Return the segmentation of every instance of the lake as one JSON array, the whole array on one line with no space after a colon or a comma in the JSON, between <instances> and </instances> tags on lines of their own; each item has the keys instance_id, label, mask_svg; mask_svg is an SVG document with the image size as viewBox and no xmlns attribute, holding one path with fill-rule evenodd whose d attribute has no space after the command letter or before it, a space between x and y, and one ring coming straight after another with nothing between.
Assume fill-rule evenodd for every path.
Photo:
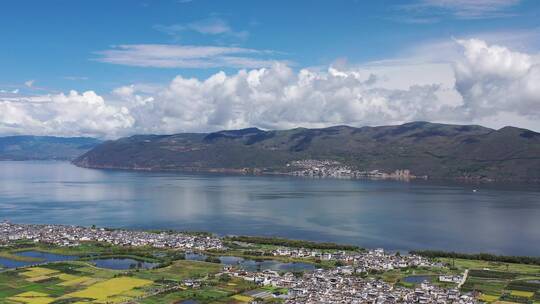
<instances>
[{"instance_id":1,"label":"lake","mask_svg":"<svg viewBox=\"0 0 540 304\"><path fill-rule=\"evenodd\" d=\"M78 256L56 254L45 252L30 250L32 251L26 251L15 253L17 255L25 257L29 257L38 259L47 262L55 262L62 261L73 260L78 258Z\"/></svg>"},{"instance_id":2,"label":"lake","mask_svg":"<svg viewBox=\"0 0 540 304\"><path fill-rule=\"evenodd\" d=\"M245 259L241 257L231 256L218 256L221 264L238 267L249 271L270 270L286 272L291 272L310 271L316 269L314 265L306 263L298 262L281 262L274 260L265 260L257 261L250 259ZM207 255L195 253L186 253L186 260L204 261L207 257Z\"/></svg>"},{"instance_id":3,"label":"lake","mask_svg":"<svg viewBox=\"0 0 540 304\"><path fill-rule=\"evenodd\" d=\"M402 279L402 281L408 283L419 284L425 281L431 282L430 281L432 280L433 276L407 276Z\"/></svg>"},{"instance_id":4,"label":"lake","mask_svg":"<svg viewBox=\"0 0 540 304\"><path fill-rule=\"evenodd\" d=\"M45 223L91 225L132 228L172 229L215 232L221 234L281 236L291 238L356 244L367 248L382 247L390 250L435 249L515 255L540 255L540 188L535 186L481 185L446 183L354 180L267 176L259 177L247 176L94 170L76 167L66 162L0 162L0 219L20 223Z\"/></svg>"},{"instance_id":5,"label":"lake","mask_svg":"<svg viewBox=\"0 0 540 304\"><path fill-rule=\"evenodd\" d=\"M73 260L79 258L76 256L72 256L62 255L44 252L37 251L28 251L18 252L14 254L16 255L26 257L36 258L37 260L33 262L23 261L19 261L6 258L0 258L0 265L4 268L11 268L24 267L38 264L48 262L53 262Z\"/></svg>"},{"instance_id":6,"label":"lake","mask_svg":"<svg viewBox=\"0 0 540 304\"><path fill-rule=\"evenodd\" d=\"M89 261L97 266L95 267L104 268L118 270L137 269L135 268L144 269L148 269L155 268L159 263L154 263L139 261L133 259L127 258L104 258L102 259L97 259Z\"/></svg>"}]
</instances>

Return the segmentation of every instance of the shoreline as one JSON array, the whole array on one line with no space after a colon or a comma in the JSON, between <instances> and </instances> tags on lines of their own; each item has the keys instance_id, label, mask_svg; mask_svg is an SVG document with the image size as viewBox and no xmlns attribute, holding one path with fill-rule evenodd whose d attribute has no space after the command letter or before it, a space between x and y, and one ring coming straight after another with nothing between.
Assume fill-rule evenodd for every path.
<instances>
[{"instance_id":1,"label":"shoreline","mask_svg":"<svg viewBox=\"0 0 540 304\"><path fill-rule=\"evenodd\" d=\"M410 182L455 183L465 185L497 185L501 184L521 186L540 186L540 180L493 179L489 179L478 177L450 177L446 178L440 177L436 177L420 176L412 178L396 178L392 177L382 178L378 177L336 176L308 176L276 171L264 171L264 169L254 168L230 169L232 168L175 168L171 169L163 168L137 167L109 166L88 166L75 163L75 161L66 161L74 166L85 169L98 170L123 171L130 172L159 172L168 173L201 174L218 174L236 176L273 176L312 179L351 180L383 181Z\"/></svg>"},{"instance_id":2,"label":"shoreline","mask_svg":"<svg viewBox=\"0 0 540 304\"><path fill-rule=\"evenodd\" d=\"M231 176L235 176L270 177L274 176L279 177L288 177L318 180L347 180L370 181L391 181L408 183L421 182L425 182L440 185L497 185L539 187L540 185L540 179L535 180L497 179L474 178L464 177L454 177L450 178L421 176L406 179L404 178L389 178L341 176L308 176L275 171L262 171L254 173L249 171L260 169L251 169L247 170L241 169L213 168L191 168L173 169L159 168L137 167L99 166L85 166L75 163L73 159L26 159L22 160L8 159L0 159L0 162L15 162L19 163L30 162L48 162L67 163L81 169L113 171L136 172L174 173L183 174L201 174ZM540 192L540 188L536 189Z\"/></svg>"},{"instance_id":3,"label":"shoreline","mask_svg":"<svg viewBox=\"0 0 540 304\"><path fill-rule=\"evenodd\" d=\"M11 240L0 251L10 253L18 248L27 247L30 251L70 253L78 258L71 260L47 260L40 264L10 265L0 271L4 283L21 276L21 283L9 286L12 295L27 295L25 287L41 288L53 280L56 286L69 286L57 294L43 294L43 298L54 300L77 297L72 295L87 294L106 284L113 295L122 294L122 284L140 282L150 287L126 299L132 303L158 303L153 300L171 295L176 300L207 300L207 292L216 292L226 288L232 292L220 293L219 298L228 303L240 299L250 302L266 292L264 303L275 303L274 298L280 298L287 303L310 303L309 298L325 299L325 303L339 299L339 303L348 303L360 297L369 301L384 298L393 304L397 298L410 299L407 303L449 303L476 304L482 302L494 303L498 300L519 299L520 304L537 297L538 293L520 293L521 297L515 297L516 290L523 290L523 280L540 278L540 257L534 258L535 264L466 259L462 257L428 257L418 254L401 255L386 252L382 249L366 250L342 245L271 238L243 237L232 238L196 237L171 231L162 232L155 230L151 232L118 230L93 227L50 225L22 225L2 223L0 227L0 240ZM12 296L11 300L24 297ZM304 244L307 248L298 248ZM492 282L498 283L494 288Z\"/></svg>"},{"instance_id":4,"label":"shoreline","mask_svg":"<svg viewBox=\"0 0 540 304\"><path fill-rule=\"evenodd\" d=\"M100 230L114 232L125 232L157 234L176 234L197 237L209 237L218 239L224 243L242 243L276 247L291 248L300 248L325 251L364 252L370 250L375 250L382 249L386 252L397 254L402 252L399 250L387 250L387 248L367 248L351 244L288 238L250 235L219 235L211 232L191 231L168 229L153 229L119 228L56 224L36 224L14 223L4 221L3 224L9 224L39 227L48 226L57 227L89 229ZM471 260L479 260L495 262L523 264L528 265L540 265L540 255L501 255L484 252L467 253L448 250L414 249L405 251L407 255L413 254L431 258L455 258ZM529 262L521 262L517 260L521 260ZM11 258L6 256L0 256L0 257Z\"/></svg>"}]
</instances>

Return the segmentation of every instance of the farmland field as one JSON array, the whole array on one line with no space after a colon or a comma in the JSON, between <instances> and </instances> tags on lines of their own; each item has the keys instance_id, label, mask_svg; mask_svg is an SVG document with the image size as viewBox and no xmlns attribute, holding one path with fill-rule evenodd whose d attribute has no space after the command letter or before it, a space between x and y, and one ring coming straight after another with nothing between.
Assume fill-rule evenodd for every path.
<instances>
[{"instance_id":1,"label":"farmland field","mask_svg":"<svg viewBox=\"0 0 540 304\"><path fill-rule=\"evenodd\" d=\"M80 298L93 299L97 303L112 303L128 301L134 293L128 293L135 289L150 285L153 283L152 281L139 279L128 277L121 277L119 278L115 278L94 284L80 291L68 294L63 298Z\"/></svg>"},{"instance_id":2,"label":"farmland field","mask_svg":"<svg viewBox=\"0 0 540 304\"><path fill-rule=\"evenodd\" d=\"M186 300L192 300L202 304L231 303L247 303L262 293L269 304L283 299L272 298L272 293L287 294L287 288L260 287L251 281L221 274L223 265L195 260L185 260L185 253L173 250L144 247L123 247L97 243L86 243L76 247L58 247L36 243L27 243L21 242L12 247L5 247L0 250L0 256L8 257L19 253L32 251L70 256L76 256L77 260L58 261L0 271L0 303L13 304L113 304L128 303L151 304L167 304L180 303ZM368 279L380 279L390 283L413 288L415 283L408 283L404 278L414 276L428 276L432 283L443 287L454 288L457 283L438 282L438 275L446 274L461 275L468 269L468 277L461 291L476 291L480 300L489 303L540 303L540 266L457 259L438 259L451 267L415 267L391 270L369 274ZM153 269L139 268L135 265L126 269L99 268L92 261L100 258L120 259L124 258L139 261L147 261L158 266ZM238 254L248 258L255 258L238 249ZM321 263L318 267L333 267L328 264ZM308 259L296 258L300 261L312 261ZM254 246L247 249L259 248Z\"/></svg>"},{"instance_id":3,"label":"farmland field","mask_svg":"<svg viewBox=\"0 0 540 304\"><path fill-rule=\"evenodd\" d=\"M441 260L450 264L459 270L470 269L468 279L461 289L464 291L477 291L481 293L480 299L488 303L540 303L535 297L540 293L540 266L534 265L494 262L474 260L456 259L445 258Z\"/></svg>"},{"instance_id":4,"label":"farmland field","mask_svg":"<svg viewBox=\"0 0 540 304\"><path fill-rule=\"evenodd\" d=\"M222 267L218 264L196 261L177 260L165 267L154 269L136 269L125 271L99 268L86 261L73 261L49 263L44 265L27 267L0 272L0 303L13 304L52 304L77 303L110 304L131 302L135 301L139 303L175 303L183 299L197 299L203 303L214 302L234 302L233 296L238 295L240 299L244 299L240 294L245 291L255 288L255 285L241 279L231 278L225 282L214 276ZM195 289L180 287L184 279L198 280L203 279L207 280L205 286Z\"/></svg>"}]
</instances>

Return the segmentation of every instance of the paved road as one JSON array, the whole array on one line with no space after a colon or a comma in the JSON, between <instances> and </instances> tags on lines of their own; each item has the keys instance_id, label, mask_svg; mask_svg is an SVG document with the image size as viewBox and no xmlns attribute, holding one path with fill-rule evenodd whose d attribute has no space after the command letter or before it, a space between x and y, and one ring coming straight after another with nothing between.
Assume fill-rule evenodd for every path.
<instances>
[{"instance_id":1,"label":"paved road","mask_svg":"<svg viewBox=\"0 0 540 304\"><path fill-rule=\"evenodd\" d=\"M464 273L463 277L460 283L459 283L457 287L459 290L466 281L468 276L469 269L466 269Z\"/></svg>"}]
</instances>

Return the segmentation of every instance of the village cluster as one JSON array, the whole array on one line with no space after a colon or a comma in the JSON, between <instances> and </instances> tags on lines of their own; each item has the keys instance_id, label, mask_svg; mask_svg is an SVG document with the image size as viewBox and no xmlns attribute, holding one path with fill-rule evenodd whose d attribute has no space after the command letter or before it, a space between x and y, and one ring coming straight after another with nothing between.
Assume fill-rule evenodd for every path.
<instances>
[{"instance_id":1,"label":"village cluster","mask_svg":"<svg viewBox=\"0 0 540 304\"><path fill-rule=\"evenodd\" d=\"M408 267L432 267L443 266L434 263L423 257L415 255L403 255L387 253L380 249L353 252L347 251L326 252L314 249L280 247L270 252L272 255L299 258L316 258L322 260L340 261L340 266L329 269L318 269L314 271L307 271L302 274L281 273L271 270L247 271L234 265L224 266L220 276L238 277L262 286L270 286L286 289L286 293L259 291L251 296L255 298L281 298L286 303L454 303L464 304L475 303L474 297L460 293L458 289L443 289L427 282L418 285L415 290L390 284L361 275L375 271L379 272ZM159 248L174 248L187 251L198 250L225 249L221 238L180 233L154 233L141 231L115 230L58 225L23 225L4 222L0 224L0 244L23 239L54 244L60 246L74 246L83 241L92 241L105 242L122 246L151 246ZM189 288L197 288L204 284L204 279L185 279L183 285ZM450 276L442 279L457 283L462 280L462 276ZM172 290L176 290L179 286L168 286Z\"/></svg>"},{"instance_id":2,"label":"village cluster","mask_svg":"<svg viewBox=\"0 0 540 304\"><path fill-rule=\"evenodd\" d=\"M443 265L433 263L423 257L415 255L399 255L385 253L383 249L378 249L352 253L347 252L321 253L316 250L281 248L273 251L274 255L297 257L318 257L324 260L335 260L346 262L347 265L325 270L321 269L311 272L305 272L302 276L298 277L289 272L281 275L277 272L270 270L255 272L250 272L232 267L226 267L223 274L235 276L262 285L289 289L287 294L271 294L267 292L258 294L260 298L273 297L279 297L285 299L285 303L443 303L458 303L462 304L477 303L471 295L460 294L459 289L443 289L424 281L415 290L396 286L377 280L362 278L359 273L374 271L385 271L416 266L421 267L435 267ZM463 276L455 275L453 276L441 276L440 281L458 283L462 281Z\"/></svg>"},{"instance_id":3,"label":"village cluster","mask_svg":"<svg viewBox=\"0 0 540 304\"><path fill-rule=\"evenodd\" d=\"M221 239L215 237L194 235L174 232L163 232L155 233L143 231L127 230L113 230L101 228L90 228L78 226L56 225L42 225L14 224L6 222L0 224L0 243L10 241L23 239L52 244L59 246L76 246L83 241L91 241L104 242L116 245L125 246L149 246L157 248L171 248L197 250L223 249L223 244Z\"/></svg>"},{"instance_id":4,"label":"village cluster","mask_svg":"<svg viewBox=\"0 0 540 304\"><path fill-rule=\"evenodd\" d=\"M391 285L382 281L361 278L344 274L338 269L331 270L319 270L311 273L307 273L290 287L289 297L287 298L286 303L399 303L458 303L462 304L475 303L475 299L471 296L467 295L461 295L457 289L442 289L426 282L422 283L418 288L410 289Z\"/></svg>"},{"instance_id":5,"label":"village cluster","mask_svg":"<svg viewBox=\"0 0 540 304\"><path fill-rule=\"evenodd\" d=\"M318 250L313 250L301 248L297 249L293 248L278 248L272 252L273 255L280 256L286 256L298 258L314 257L323 260L331 260L340 261L350 266L345 266L341 269L348 269L352 273L359 273L373 271L385 271L395 269L411 267L431 267L442 266L441 264L435 263L419 255L410 255L388 254L381 248L372 250L353 252L342 251L332 252L322 252Z\"/></svg>"},{"instance_id":6,"label":"village cluster","mask_svg":"<svg viewBox=\"0 0 540 304\"><path fill-rule=\"evenodd\" d=\"M307 272L298 277L289 272L282 275L274 271L266 270L259 272L248 272L227 267L224 273L263 285L289 289L286 294L272 294L268 292L259 293L256 297L263 298L277 297L284 299L286 303L406 303L448 303L471 304L476 302L473 296L468 294L461 294L457 288L449 289L441 288L427 282L421 283L417 288L413 289L392 285L379 280L369 279L352 275L349 267L337 267L329 270L318 269L312 272Z\"/></svg>"},{"instance_id":7,"label":"village cluster","mask_svg":"<svg viewBox=\"0 0 540 304\"><path fill-rule=\"evenodd\" d=\"M358 170L346 165L340 163L340 162L329 160L316 160L308 159L304 160L294 161L287 164L288 174L296 176L317 177L349 178L385 179L389 179L406 180L418 178L428 178L424 176L422 177L415 176L409 170L396 170L393 172L389 173L378 170Z\"/></svg>"}]
</instances>

